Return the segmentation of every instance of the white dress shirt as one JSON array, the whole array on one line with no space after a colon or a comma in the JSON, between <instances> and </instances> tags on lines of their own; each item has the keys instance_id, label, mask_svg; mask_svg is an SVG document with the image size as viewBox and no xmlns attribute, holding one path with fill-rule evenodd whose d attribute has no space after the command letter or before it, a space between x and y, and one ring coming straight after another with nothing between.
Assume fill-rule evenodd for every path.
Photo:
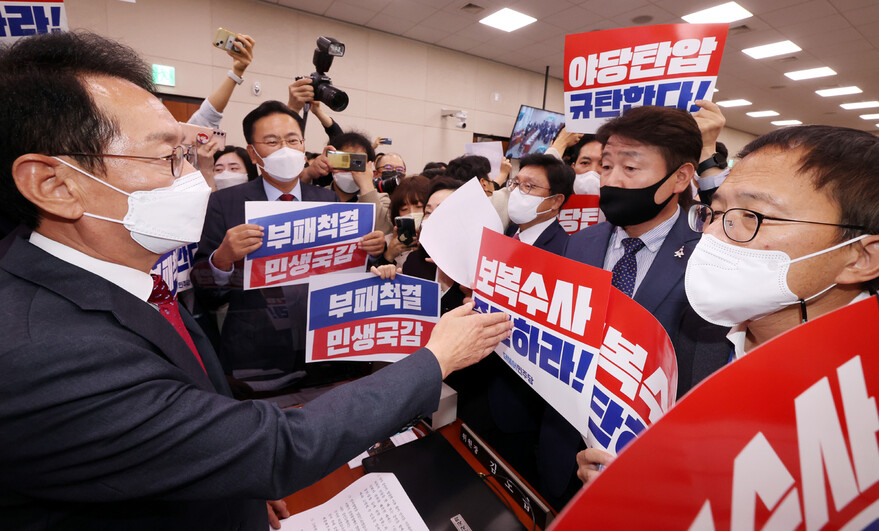
<instances>
[{"instance_id":1,"label":"white dress shirt","mask_svg":"<svg viewBox=\"0 0 879 531\"><path fill-rule=\"evenodd\" d=\"M127 291L136 297L146 302L152 292L153 284L152 277L148 273L125 266L97 259L47 237L37 232L33 232L29 239L31 244L64 261L98 276L114 284Z\"/></svg>"}]
</instances>

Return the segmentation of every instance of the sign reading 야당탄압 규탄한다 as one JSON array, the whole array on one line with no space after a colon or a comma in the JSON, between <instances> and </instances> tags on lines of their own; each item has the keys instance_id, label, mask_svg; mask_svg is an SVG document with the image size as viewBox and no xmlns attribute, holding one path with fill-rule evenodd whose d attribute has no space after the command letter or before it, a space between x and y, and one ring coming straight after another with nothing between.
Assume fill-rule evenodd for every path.
<instances>
[{"instance_id":1,"label":"sign reading \uc57c\ub2f9\ud0c4\uc555 \uaddc\ud0c4\ud55c\ub2e4","mask_svg":"<svg viewBox=\"0 0 879 531\"><path fill-rule=\"evenodd\" d=\"M594 133L607 120L617 117L630 108L645 105L671 106L695 112L699 109L693 102L700 99L712 99L729 24L669 24L589 32L566 36L564 66L565 102L565 127L569 132Z\"/></svg>"}]
</instances>

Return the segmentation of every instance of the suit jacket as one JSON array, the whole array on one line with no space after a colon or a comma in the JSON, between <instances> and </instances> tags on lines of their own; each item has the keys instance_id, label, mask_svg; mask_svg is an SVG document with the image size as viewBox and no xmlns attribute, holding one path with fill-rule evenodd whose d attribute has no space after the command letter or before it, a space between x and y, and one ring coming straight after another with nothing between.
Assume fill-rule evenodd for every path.
<instances>
[{"instance_id":1,"label":"suit jacket","mask_svg":"<svg viewBox=\"0 0 879 531\"><path fill-rule=\"evenodd\" d=\"M61 260L19 238L0 262L0 370L0 522L1 529L115 529L138 530L173 529L267 529L265 499L279 499L321 478L376 441L388 437L413 417L434 412L439 401L441 374L434 356L424 349L376 374L330 391L300 409L283 411L269 402L232 400L211 346L184 308L180 311L205 364L206 374L181 337L153 307L104 279Z\"/></svg>"},{"instance_id":2,"label":"suit jacket","mask_svg":"<svg viewBox=\"0 0 879 531\"><path fill-rule=\"evenodd\" d=\"M229 303L217 350L226 373L239 368L280 368L290 371L303 368L305 340L307 293L307 285L287 286L244 291L238 286L216 288L199 281L205 278L212 279L212 274L207 260L222 242L227 230L245 222L244 205L246 201L267 201L262 177L240 185L217 191L210 197L201 240L196 255L193 279L200 308L207 312L212 312L225 303ZM338 202L338 198L333 191L301 182L302 201ZM235 267L239 274L244 268L240 262Z\"/></svg>"},{"instance_id":3,"label":"suit jacket","mask_svg":"<svg viewBox=\"0 0 879 531\"><path fill-rule=\"evenodd\" d=\"M634 295L634 300L653 314L669 335L675 347L678 364L678 397L683 396L691 387L726 363L730 348L725 339L726 329L701 321L691 308L684 289L684 276L688 260L701 235L691 230L688 225L687 216L681 213L660 248L650 268ZM548 409L543 418L538 451L538 466L545 495L563 505L575 493L579 485L576 475L575 455L583 444L580 434L554 410ZM563 256L603 269L606 253L615 227L606 221L579 231L571 236ZM697 352L712 352L705 360L695 358ZM721 363L716 353L724 349L726 354Z\"/></svg>"},{"instance_id":4,"label":"suit jacket","mask_svg":"<svg viewBox=\"0 0 879 531\"><path fill-rule=\"evenodd\" d=\"M561 256L563 254L569 238L570 237L564 229L556 219L546 228L534 242L534 247L548 251ZM512 237L520 229L517 224L511 223L505 232L506 235Z\"/></svg>"}]
</instances>

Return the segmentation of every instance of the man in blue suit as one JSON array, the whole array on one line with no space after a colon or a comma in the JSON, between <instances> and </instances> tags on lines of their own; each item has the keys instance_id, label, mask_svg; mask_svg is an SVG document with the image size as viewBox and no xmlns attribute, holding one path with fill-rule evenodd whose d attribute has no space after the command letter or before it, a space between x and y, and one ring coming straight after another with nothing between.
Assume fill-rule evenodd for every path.
<instances>
[{"instance_id":1,"label":"man in blue suit","mask_svg":"<svg viewBox=\"0 0 879 531\"><path fill-rule=\"evenodd\" d=\"M306 310L308 291L306 285L286 286L243 291L239 282L233 282L235 269L242 270L244 256L262 246L263 227L245 223L244 205L248 201L307 201L338 202L338 196L330 190L302 182L300 177L305 167L304 141L301 117L279 101L266 101L245 116L243 126L248 152L252 161L260 170L260 177L252 181L213 193L210 199L203 232L196 257L197 267L195 275L198 299L203 310L210 312L225 303L229 304L218 346L221 362L228 375L235 369L267 369L280 368L289 372L304 369ZM325 364L318 376L319 381L327 378L338 379L369 367L362 364L340 364ZM363 238L362 248L369 253L384 252L384 238L379 230ZM319 373L309 366L309 373Z\"/></svg>"},{"instance_id":2,"label":"man in blue suit","mask_svg":"<svg viewBox=\"0 0 879 531\"><path fill-rule=\"evenodd\" d=\"M512 327L500 314L474 315L468 305L445 315L434 329L427 347L374 375L332 390L301 408L284 411L269 402L232 400L213 350L186 309L179 307L161 278L147 274L161 254L199 239L210 192L200 173L186 160L181 126L152 94L151 71L132 49L92 34L63 32L23 38L0 52L0 200L0 210L34 231L29 237L17 237L0 261L0 388L4 394L0 404L0 529L267 530L266 499L279 499L321 478L376 441L389 436L414 417L432 412L438 405L442 377L489 354Z\"/></svg>"},{"instance_id":3,"label":"man in blue suit","mask_svg":"<svg viewBox=\"0 0 879 531\"><path fill-rule=\"evenodd\" d=\"M696 327L717 342L721 341L726 332L706 323L692 313L684 288L684 275L689 257L701 236L688 227L686 208L692 203L691 183L703 152L703 133L697 120L687 112L674 108L645 106L635 108L603 125L595 137L602 144L600 206L608 221L587 228L571 236L564 252L565 257L613 272L612 284L652 313L665 329L675 345L679 371L678 396L682 396L695 383L693 375L693 347L681 348L677 339L691 336ZM553 410L544 415L537 465L549 496L563 503L581 486L576 477L577 464L574 457L583 444L580 434ZM705 106L700 113L719 116L715 106ZM711 149L720 128L709 130ZM719 369L727 360L714 362L706 373ZM686 320L688 329L681 334L681 322Z\"/></svg>"}]
</instances>

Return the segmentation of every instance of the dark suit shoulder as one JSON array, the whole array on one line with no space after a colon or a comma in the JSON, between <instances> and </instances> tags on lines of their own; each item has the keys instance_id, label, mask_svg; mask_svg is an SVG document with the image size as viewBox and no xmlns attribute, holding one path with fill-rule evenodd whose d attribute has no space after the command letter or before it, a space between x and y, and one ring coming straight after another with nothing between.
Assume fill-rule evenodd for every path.
<instances>
[{"instance_id":1,"label":"dark suit shoulder","mask_svg":"<svg viewBox=\"0 0 879 531\"><path fill-rule=\"evenodd\" d=\"M557 220L554 220L541 234L535 242L534 246L561 256L564 255L566 246L570 237Z\"/></svg>"}]
</instances>

